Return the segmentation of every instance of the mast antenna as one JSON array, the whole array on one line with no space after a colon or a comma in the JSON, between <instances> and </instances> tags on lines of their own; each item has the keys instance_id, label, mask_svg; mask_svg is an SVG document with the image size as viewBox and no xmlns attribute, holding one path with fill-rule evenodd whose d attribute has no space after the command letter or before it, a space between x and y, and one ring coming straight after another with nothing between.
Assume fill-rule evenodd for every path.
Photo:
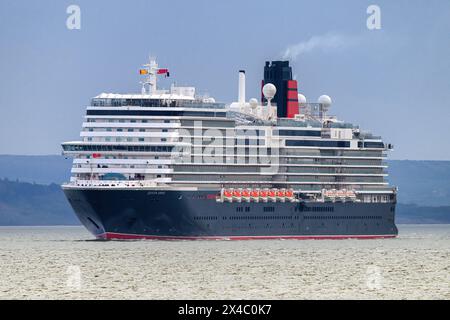
<instances>
[{"instance_id":1,"label":"mast antenna","mask_svg":"<svg viewBox=\"0 0 450 320\"><path fill-rule=\"evenodd\" d=\"M159 68L159 67L156 61L156 57L153 56L149 56L149 63L143 65L143 69L140 69L140 74L146 76L144 80L140 82L142 85L142 94L153 94L158 92L157 87L157 75L165 75L167 78L169 75L169 71L165 68Z\"/></svg>"},{"instance_id":2,"label":"mast antenna","mask_svg":"<svg viewBox=\"0 0 450 320\"><path fill-rule=\"evenodd\" d=\"M140 74L142 75L146 75L145 80L141 81L142 87L142 94L152 94L156 92L157 90L157 77L156 77L158 70L158 65L156 61L156 58L152 56L149 56L149 61L148 63L143 65L143 69L140 69Z\"/></svg>"}]
</instances>

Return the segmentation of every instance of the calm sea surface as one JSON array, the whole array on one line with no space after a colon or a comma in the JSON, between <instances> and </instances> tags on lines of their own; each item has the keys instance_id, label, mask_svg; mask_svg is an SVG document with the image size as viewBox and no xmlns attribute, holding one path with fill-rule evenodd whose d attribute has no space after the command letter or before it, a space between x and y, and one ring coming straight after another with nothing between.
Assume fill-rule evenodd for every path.
<instances>
[{"instance_id":1,"label":"calm sea surface","mask_svg":"<svg viewBox=\"0 0 450 320\"><path fill-rule=\"evenodd\" d=\"M92 236L81 227L0 227L0 299L184 299L188 298L231 299L253 298L270 299L391 299L450 299L450 225L399 225L400 235L398 239L374 240L270 240L246 241L92 241Z\"/></svg>"}]
</instances>

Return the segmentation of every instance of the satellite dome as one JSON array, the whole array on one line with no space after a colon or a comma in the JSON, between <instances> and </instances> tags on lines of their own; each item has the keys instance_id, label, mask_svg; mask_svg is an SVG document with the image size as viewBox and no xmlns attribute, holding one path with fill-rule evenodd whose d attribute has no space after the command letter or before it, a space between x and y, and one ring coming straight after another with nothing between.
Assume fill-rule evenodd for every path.
<instances>
[{"instance_id":1,"label":"satellite dome","mask_svg":"<svg viewBox=\"0 0 450 320\"><path fill-rule=\"evenodd\" d=\"M306 97L302 94L298 94L298 102L301 104L303 104L307 102Z\"/></svg>"},{"instance_id":2,"label":"satellite dome","mask_svg":"<svg viewBox=\"0 0 450 320\"><path fill-rule=\"evenodd\" d=\"M250 106L252 106L250 107L254 109L256 108L258 104L258 100L254 98L251 98L249 101Z\"/></svg>"},{"instance_id":3,"label":"satellite dome","mask_svg":"<svg viewBox=\"0 0 450 320\"><path fill-rule=\"evenodd\" d=\"M318 99L318 103L326 106L330 106L332 103L332 102L331 98L327 95L321 95Z\"/></svg>"},{"instance_id":4,"label":"satellite dome","mask_svg":"<svg viewBox=\"0 0 450 320\"><path fill-rule=\"evenodd\" d=\"M275 95L277 90L276 89L275 85L272 84L272 83L268 83L264 85L262 89L262 92L265 98L269 100L273 98Z\"/></svg>"}]
</instances>

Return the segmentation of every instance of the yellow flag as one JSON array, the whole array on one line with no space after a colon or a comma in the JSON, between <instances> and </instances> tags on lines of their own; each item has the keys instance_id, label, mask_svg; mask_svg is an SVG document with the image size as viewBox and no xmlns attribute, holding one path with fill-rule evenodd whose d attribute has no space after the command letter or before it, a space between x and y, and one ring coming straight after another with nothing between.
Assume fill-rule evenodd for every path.
<instances>
[{"instance_id":1,"label":"yellow flag","mask_svg":"<svg viewBox=\"0 0 450 320\"><path fill-rule=\"evenodd\" d=\"M148 70L144 69L140 69L140 71L139 69L140 75L144 75L148 74Z\"/></svg>"}]
</instances>

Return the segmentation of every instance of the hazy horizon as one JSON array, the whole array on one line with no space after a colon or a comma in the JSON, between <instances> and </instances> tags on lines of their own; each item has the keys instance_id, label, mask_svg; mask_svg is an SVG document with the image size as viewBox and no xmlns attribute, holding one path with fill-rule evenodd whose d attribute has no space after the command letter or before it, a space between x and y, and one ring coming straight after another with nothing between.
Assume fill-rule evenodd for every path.
<instances>
[{"instance_id":1,"label":"hazy horizon","mask_svg":"<svg viewBox=\"0 0 450 320\"><path fill-rule=\"evenodd\" d=\"M78 139L85 108L91 98L103 92L140 92L138 70L150 53L156 55L161 66L169 68L171 77L160 82L166 89L173 80L182 85L194 85L200 93L208 93L219 101L228 103L237 99L238 69L245 69L247 76L247 99L260 96L259 89L265 60L290 59L300 92L313 102L322 94L329 94L334 102L330 111L341 119L354 123L394 144L396 150L388 154L391 160L450 160L450 131L448 120L450 116L450 43L447 39L450 32L450 1L382 1L350 0L343 5L333 1L245 1L210 2L204 1L127 1L43 1L37 2L3 0L0 4L0 67L3 73L0 79L0 154L29 155L60 155L60 142ZM67 6L77 4L81 11L81 30L69 30L66 26ZM379 5L381 12L381 30L369 30L366 25L368 5Z\"/></svg>"}]
</instances>

